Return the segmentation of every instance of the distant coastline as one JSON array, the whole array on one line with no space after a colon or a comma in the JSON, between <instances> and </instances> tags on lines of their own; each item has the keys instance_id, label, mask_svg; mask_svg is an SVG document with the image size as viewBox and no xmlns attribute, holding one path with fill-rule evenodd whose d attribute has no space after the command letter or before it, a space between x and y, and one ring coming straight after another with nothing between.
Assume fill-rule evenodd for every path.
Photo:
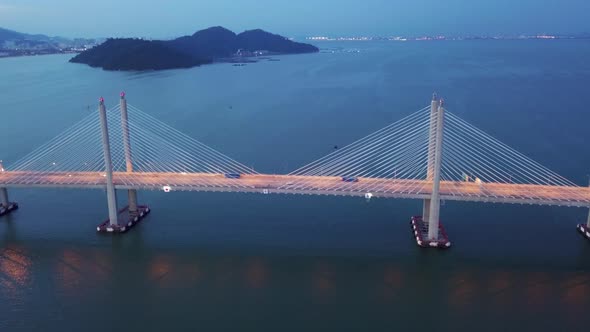
<instances>
[{"instance_id":1,"label":"distant coastline","mask_svg":"<svg viewBox=\"0 0 590 332\"><path fill-rule=\"evenodd\" d=\"M0 58L7 57L30 56L57 54L65 54L78 53L97 45L101 40L81 38L71 39L60 37L52 37L41 34L28 34L6 29L0 28Z\"/></svg>"},{"instance_id":2,"label":"distant coastline","mask_svg":"<svg viewBox=\"0 0 590 332\"><path fill-rule=\"evenodd\" d=\"M379 36L349 36L345 37L319 36L309 36L304 39L314 41L398 41L402 42L407 41L458 41L481 40L544 40L567 39L590 39L590 34L565 35L553 34L534 34L530 35L524 34L519 35L469 35L457 36L435 35L409 36L391 36L387 37Z\"/></svg>"},{"instance_id":3,"label":"distant coastline","mask_svg":"<svg viewBox=\"0 0 590 332\"><path fill-rule=\"evenodd\" d=\"M69 39L61 37L51 37L41 34L27 34L0 28L0 58L27 56L34 56L60 54L77 54L85 52L103 43L106 39L95 39L85 38ZM330 36L324 35L303 37L303 39L312 42L353 41L381 41L404 42L447 41L499 40L590 40L590 33L574 34L553 34L541 33L536 34L492 35L422 35L406 36L402 35L392 36ZM257 53L253 50L249 53L237 54L237 48L233 54L224 54L206 59L202 59L196 65L218 62L243 63L257 62L255 57L282 54L290 54L290 52L267 52L263 54ZM181 37L171 41L158 41L164 43L173 43L177 40L185 40L195 36L198 32L192 36ZM221 29L232 34L234 33L221 27L215 27L199 31L201 32L210 30ZM146 42L154 42L149 40L125 38L127 40L141 40ZM289 39L277 35L273 35L289 41ZM261 30L250 30L255 31L266 33Z\"/></svg>"}]
</instances>

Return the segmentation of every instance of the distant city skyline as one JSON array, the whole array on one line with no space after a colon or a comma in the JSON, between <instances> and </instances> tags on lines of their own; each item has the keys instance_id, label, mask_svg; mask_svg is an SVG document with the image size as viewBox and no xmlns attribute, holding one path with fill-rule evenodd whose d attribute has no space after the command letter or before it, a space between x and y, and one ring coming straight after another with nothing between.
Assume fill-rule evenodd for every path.
<instances>
[{"instance_id":1,"label":"distant city skyline","mask_svg":"<svg viewBox=\"0 0 590 332\"><path fill-rule=\"evenodd\" d=\"M41 33L54 36L75 37L125 37L170 38L188 34L207 27L220 25L237 32L249 29L260 28L291 37L329 35L333 36L358 35L376 36L409 35L521 34L534 34L541 33L564 34L590 32L590 24L586 16L590 9L590 1L584 0L480 0L413 0L301 0L297 1L273 0L242 1L236 0L194 1L180 0L167 3L149 0L98 0L93 2L69 0L42 1L38 0L0 0L0 27L27 33Z\"/></svg>"}]
</instances>

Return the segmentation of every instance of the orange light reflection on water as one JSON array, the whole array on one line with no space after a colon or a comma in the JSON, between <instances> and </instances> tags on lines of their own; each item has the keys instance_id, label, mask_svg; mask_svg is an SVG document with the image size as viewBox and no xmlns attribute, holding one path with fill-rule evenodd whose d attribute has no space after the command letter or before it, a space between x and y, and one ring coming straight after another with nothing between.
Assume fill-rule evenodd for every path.
<instances>
[{"instance_id":1,"label":"orange light reflection on water","mask_svg":"<svg viewBox=\"0 0 590 332\"><path fill-rule=\"evenodd\" d=\"M248 262L246 269L246 278L248 286L254 288L260 288L264 287L267 281L268 277L268 269L264 261L260 258L256 258Z\"/></svg>"},{"instance_id":2,"label":"orange light reflection on water","mask_svg":"<svg viewBox=\"0 0 590 332\"><path fill-rule=\"evenodd\" d=\"M31 269L32 263L24 249L15 247L8 247L6 248L0 248L0 279L1 291L6 293L6 295L15 296L19 291L21 289L29 283L31 278Z\"/></svg>"}]
</instances>

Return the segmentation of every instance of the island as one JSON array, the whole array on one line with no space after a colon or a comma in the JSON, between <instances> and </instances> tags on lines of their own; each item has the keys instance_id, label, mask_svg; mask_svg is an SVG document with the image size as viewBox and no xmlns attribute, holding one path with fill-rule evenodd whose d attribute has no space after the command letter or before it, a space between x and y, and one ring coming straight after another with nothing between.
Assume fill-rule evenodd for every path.
<instances>
[{"instance_id":1,"label":"island","mask_svg":"<svg viewBox=\"0 0 590 332\"><path fill-rule=\"evenodd\" d=\"M245 59L262 55L313 53L318 52L318 48L313 45L295 42L284 37L258 29L245 31L239 34L222 27L213 27L196 32L190 36L185 36L171 40L148 40L129 38L109 38L104 43L82 52L71 59L71 63L79 63L108 70L134 71L149 70L158 70L178 68L187 68L215 62L251 62Z\"/></svg>"}]
</instances>

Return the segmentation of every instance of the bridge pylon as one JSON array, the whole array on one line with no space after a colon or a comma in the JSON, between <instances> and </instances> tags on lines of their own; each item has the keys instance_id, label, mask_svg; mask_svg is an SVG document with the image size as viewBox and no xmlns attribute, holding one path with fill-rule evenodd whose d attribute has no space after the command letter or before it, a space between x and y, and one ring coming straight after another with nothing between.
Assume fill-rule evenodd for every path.
<instances>
[{"instance_id":1,"label":"bridge pylon","mask_svg":"<svg viewBox=\"0 0 590 332\"><path fill-rule=\"evenodd\" d=\"M439 237L440 196L439 192L440 188L440 183L442 155L442 150L444 119L444 109L442 101L438 101L438 106L435 111L431 111L431 125L434 121L434 127L430 127L429 137L434 138L434 141L428 143L435 148L433 148L433 155L429 155L428 159L432 159L432 166L430 171L432 174L432 179L431 179L433 186L430 203L428 222L428 239L431 241L438 241Z\"/></svg>"},{"instance_id":2,"label":"bridge pylon","mask_svg":"<svg viewBox=\"0 0 590 332\"><path fill-rule=\"evenodd\" d=\"M440 211L440 186L443 142L444 116L445 111L443 106L443 102L435 93L432 98L430 111L427 156L427 170L426 179L428 183L432 183L432 189L430 198L423 200L423 212L422 217L412 217L412 224L418 245L424 247L437 247L446 248L450 247L450 243L439 221Z\"/></svg>"},{"instance_id":3,"label":"bridge pylon","mask_svg":"<svg viewBox=\"0 0 590 332\"><path fill-rule=\"evenodd\" d=\"M429 131L428 145L427 164L427 181L433 181L433 176L435 151L436 133L436 113L440 105L440 102L438 98L436 93L434 93L432 99L431 103ZM424 199L423 204L423 210L422 219L425 221L429 221L430 217L430 211L431 199Z\"/></svg>"},{"instance_id":4,"label":"bridge pylon","mask_svg":"<svg viewBox=\"0 0 590 332\"><path fill-rule=\"evenodd\" d=\"M115 188L113 180L113 167L112 163L107 118L106 109L104 104L104 100L101 96L99 103L99 110L98 108L101 129L102 137L104 160L105 165L106 187L107 198L109 217L109 225L113 228L118 228L118 217L117 200Z\"/></svg>"},{"instance_id":5,"label":"bridge pylon","mask_svg":"<svg viewBox=\"0 0 590 332\"><path fill-rule=\"evenodd\" d=\"M0 216L7 214L18 208L18 204L13 202L9 202L8 192L6 187L0 187ZM4 169L2 160L0 160L0 173L4 172Z\"/></svg>"},{"instance_id":6,"label":"bridge pylon","mask_svg":"<svg viewBox=\"0 0 590 332\"><path fill-rule=\"evenodd\" d=\"M137 191L134 189L128 189L128 206L118 210L117 205L116 189L113 178L113 165L111 157L111 151L109 138L108 119L103 99L101 97L99 108L100 121L103 143L103 147L106 175L107 198L109 213L109 219L97 227L97 231L102 232L124 233L146 216L150 211L149 207L145 206L139 206L137 203ZM129 123L125 94L123 91L120 95L121 126L122 140L126 169L127 174L133 172ZM119 219L124 219L123 223L119 225Z\"/></svg>"},{"instance_id":7,"label":"bridge pylon","mask_svg":"<svg viewBox=\"0 0 590 332\"><path fill-rule=\"evenodd\" d=\"M580 233L588 239L590 239L590 208L589 211L586 224L578 224L577 227L578 231L580 231ZM589 182L589 186L590 188L590 184Z\"/></svg>"},{"instance_id":8,"label":"bridge pylon","mask_svg":"<svg viewBox=\"0 0 590 332\"><path fill-rule=\"evenodd\" d=\"M127 104L124 91L120 93L120 107L121 117L122 135L123 135L122 139L124 147L124 152L126 167L126 173L133 173L133 168L130 139L129 128L128 114L127 109ZM128 196L129 214L138 214L137 195L137 191L134 189L128 189Z\"/></svg>"}]
</instances>

